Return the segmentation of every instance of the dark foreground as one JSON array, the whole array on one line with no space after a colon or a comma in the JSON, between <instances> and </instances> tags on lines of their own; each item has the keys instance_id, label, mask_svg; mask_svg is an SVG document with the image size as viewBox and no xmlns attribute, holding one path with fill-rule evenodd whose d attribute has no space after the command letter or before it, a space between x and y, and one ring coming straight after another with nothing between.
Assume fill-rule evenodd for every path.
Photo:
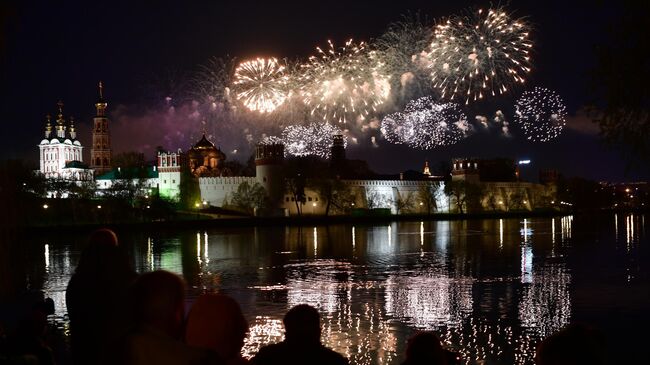
<instances>
[{"instance_id":1,"label":"dark foreground","mask_svg":"<svg viewBox=\"0 0 650 365\"><path fill-rule=\"evenodd\" d=\"M137 272L164 269L183 275L188 284L188 308L199 293L216 291L228 294L240 303L250 327L242 352L246 358L256 353L262 345L283 339L282 315L291 307L304 302L320 309L324 343L357 364L401 363L407 338L418 329L434 329L448 348L461 353L466 363L503 364L530 364L538 341L571 322L590 323L604 332L617 362L643 360L644 336L635 335L650 325L647 313L650 306L647 234L644 215L620 215L603 217L550 217L438 221L416 221L323 225L239 227L118 230L118 234ZM11 296L26 288L41 289L56 302L56 314L52 318L64 333L68 324L64 292L84 244L84 234L40 231L17 238L10 260L3 254L2 286L7 304Z\"/></svg>"}]
</instances>

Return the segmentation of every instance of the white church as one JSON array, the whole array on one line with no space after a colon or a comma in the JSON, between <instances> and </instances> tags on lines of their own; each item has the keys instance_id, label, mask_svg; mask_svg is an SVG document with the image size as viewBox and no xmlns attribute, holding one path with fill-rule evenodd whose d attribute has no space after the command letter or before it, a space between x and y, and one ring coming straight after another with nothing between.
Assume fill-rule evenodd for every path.
<instances>
[{"instance_id":1,"label":"white church","mask_svg":"<svg viewBox=\"0 0 650 365\"><path fill-rule=\"evenodd\" d=\"M46 123L44 137L39 144L40 162L40 167L39 172L49 179L61 179L73 181L89 181L93 180L93 170L83 163L83 147L77 138L73 116L68 122L64 119L63 110L63 103L59 101L57 118L53 129L50 116L46 116Z\"/></svg>"}]
</instances>

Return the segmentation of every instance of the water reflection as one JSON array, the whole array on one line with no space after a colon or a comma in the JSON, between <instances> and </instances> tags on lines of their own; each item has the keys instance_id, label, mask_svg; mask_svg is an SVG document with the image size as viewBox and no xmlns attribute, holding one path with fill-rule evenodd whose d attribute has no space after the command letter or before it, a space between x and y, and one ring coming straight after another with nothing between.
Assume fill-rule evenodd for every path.
<instances>
[{"instance_id":1,"label":"water reflection","mask_svg":"<svg viewBox=\"0 0 650 365\"><path fill-rule=\"evenodd\" d=\"M138 272L162 269L178 273L186 278L190 298L202 292L220 291L233 296L240 302L251 326L243 352L249 357L265 344L280 341L283 335L281 320L287 308L304 302L317 307L322 313L323 335L327 345L348 356L353 364L400 363L407 337L417 329L434 329L449 346L461 352L469 364L474 362L531 364L535 347L539 339L566 325L572 318L572 278L567 259L574 228L573 215L559 218L514 220L510 219L470 221L428 221L392 223L378 226L358 226L276 227L189 231L165 234L148 232L125 239ZM30 282L35 287L40 287L57 303L57 316L65 316L65 288L78 259L78 248L70 242L39 243L37 266L42 275L42 282ZM644 216L627 215L615 218L614 234L621 234L629 255L633 255L644 234ZM625 232L618 230L618 218L625 227Z\"/></svg>"}]
</instances>

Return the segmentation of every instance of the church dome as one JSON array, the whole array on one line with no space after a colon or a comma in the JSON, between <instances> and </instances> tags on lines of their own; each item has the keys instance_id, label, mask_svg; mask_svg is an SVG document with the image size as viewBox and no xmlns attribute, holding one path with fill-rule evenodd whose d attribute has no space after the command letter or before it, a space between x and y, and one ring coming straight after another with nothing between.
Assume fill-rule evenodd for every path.
<instances>
[{"instance_id":1,"label":"church dome","mask_svg":"<svg viewBox=\"0 0 650 365\"><path fill-rule=\"evenodd\" d=\"M195 149L216 149L213 143L208 140L205 135L204 133L202 137L193 147Z\"/></svg>"}]
</instances>

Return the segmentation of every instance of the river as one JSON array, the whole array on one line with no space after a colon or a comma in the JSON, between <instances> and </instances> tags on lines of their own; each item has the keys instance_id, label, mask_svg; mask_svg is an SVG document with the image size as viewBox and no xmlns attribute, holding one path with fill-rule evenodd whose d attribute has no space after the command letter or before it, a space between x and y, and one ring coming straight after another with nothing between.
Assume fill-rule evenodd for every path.
<instances>
[{"instance_id":1,"label":"river","mask_svg":"<svg viewBox=\"0 0 650 365\"><path fill-rule=\"evenodd\" d=\"M606 216L393 222L389 224L286 227L215 228L195 230L144 232L118 232L137 271L168 270L182 275L188 283L188 307L200 292L221 292L232 296L240 303L251 327L243 352L250 357L261 345L282 340L282 316L291 307L302 302L318 307L322 316L323 342L348 357L352 364L399 364L403 359L406 339L418 329L430 329L439 334L448 348L460 352L466 364L532 364L535 348L541 339L568 324L576 322L588 323L606 333L614 357L631 361L644 360L644 339L634 333L648 328L650 303L650 262L645 215L620 214ZM25 285L43 291L55 300L57 324L66 329L65 288L79 258L86 235L40 234L26 238Z\"/></svg>"}]
</instances>

